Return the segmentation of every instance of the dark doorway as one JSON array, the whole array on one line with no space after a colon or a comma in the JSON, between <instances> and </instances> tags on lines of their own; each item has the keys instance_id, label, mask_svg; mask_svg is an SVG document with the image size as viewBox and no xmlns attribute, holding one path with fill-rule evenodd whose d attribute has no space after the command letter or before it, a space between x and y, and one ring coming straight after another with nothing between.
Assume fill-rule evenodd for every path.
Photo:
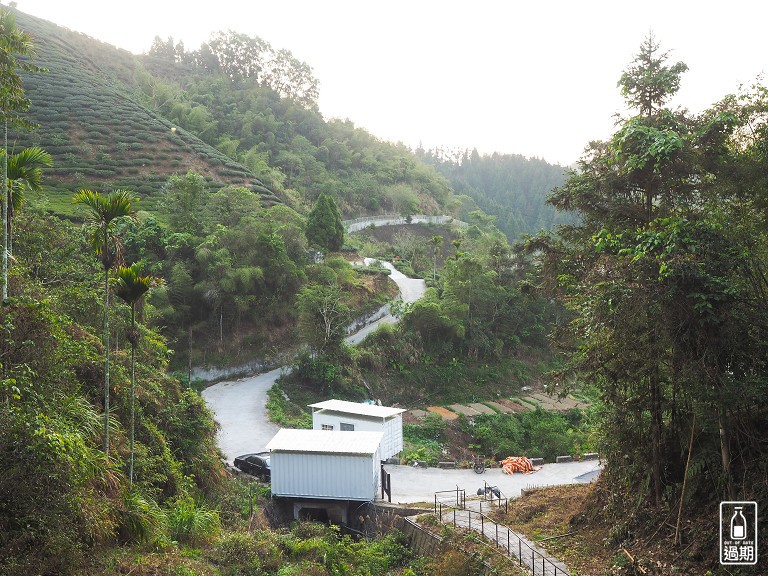
<instances>
[{"instance_id":1,"label":"dark doorway","mask_svg":"<svg viewBox=\"0 0 768 576\"><path fill-rule=\"evenodd\" d=\"M323 508L315 508L303 507L299 512L299 520L313 521L325 523L329 523L329 518L328 514L327 509Z\"/></svg>"}]
</instances>

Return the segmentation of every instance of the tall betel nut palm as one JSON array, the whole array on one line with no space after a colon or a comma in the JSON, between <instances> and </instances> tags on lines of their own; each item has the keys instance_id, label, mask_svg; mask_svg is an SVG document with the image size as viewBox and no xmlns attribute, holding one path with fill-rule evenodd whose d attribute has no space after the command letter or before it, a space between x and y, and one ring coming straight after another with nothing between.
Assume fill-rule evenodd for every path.
<instances>
[{"instance_id":1,"label":"tall betel nut palm","mask_svg":"<svg viewBox=\"0 0 768 576\"><path fill-rule=\"evenodd\" d=\"M26 33L17 29L15 15L6 9L0 9L0 114L3 122L2 177L2 237L3 241L2 258L2 300L6 301L8 293L8 248L9 236L8 231L9 197L8 174L8 122L25 128L31 126L20 115L29 109L31 103L24 93L22 80L18 71L31 72L44 71L25 60L20 60L18 56L27 57L34 55L31 37Z\"/></svg>"},{"instance_id":2,"label":"tall betel nut palm","mask_svg":"<svg viewBox=\"0 0 768 576\"><path fill-rule=\"evenodd\" d=\"M127 334L127 338L131 345L130 390L130 438L129 483L133 485L134 453L135 425L135 353L140 337L140 333L136 326L136 306L151 286L158 284L161 280L149 275L143 275L143 262L137 262L128 267L122 266L118 267L115 274L117 281L114 288L114 294L131 307L131 327Z\"/></svg>"},{"instance_id":3,"label":"tall betel nut palm","mask_svg":"<svg viewBox=\"0 0 768 576\"><path fill-rule=\"evenodd\" d=\"M42 148L36 146L26 148L8 158L7 174L9 198L8 207L8 255L13 256L13 219L15 214L21 210L25 201L25 193L27 189L37 192L42 191L42 169L54 165L51 155Z\"/></svg>"},{"instance_id":4,"label":"tall betel nut palm","mask_svg":"<svg viewBox=\"0 0 768 576\"><path fill-rule=\"evenodd\" d=\"M85 205L88 209L87 218L89 229L89 241L94 252L99 259L104 270L104 330L103 339L105 359L104 388L104 450L107 457L109 453L109 398L110 394L109 373L109 288L110 270L120 262L122 250L122 242L118 232L120 224L137 217L131 207L132 197L128 191L117 190L105 196L96 191L83 189L73 197L73 203Z\"/></svg>"}]
</instances>

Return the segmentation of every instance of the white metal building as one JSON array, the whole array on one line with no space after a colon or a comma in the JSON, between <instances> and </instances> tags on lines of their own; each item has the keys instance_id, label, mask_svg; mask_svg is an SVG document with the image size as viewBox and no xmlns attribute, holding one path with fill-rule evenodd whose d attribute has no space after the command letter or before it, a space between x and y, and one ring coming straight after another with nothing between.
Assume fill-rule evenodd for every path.
<instances>
[{"instance_id":1,"label":"white metal building","mask_svg":"<svg viewBox=\"0 0 768 576\"><path fill-rule=\"evenodd\" d=\"M376 498L380 483L381 458L379 448L384 432L360 431L350 432L295 429L280 429L266 447L271 453L271 490L273 495L291 498L371 501Z\"/></svg>"},{"instance_id":2,"label":"white metal building","mask_svg":"<svg viewBox=\"0 0 768 576\"><path fill-rule=\"evenodd\" d=\"M317 430L344 431L380 431L384 433L380 450L381 459L385 460L400 453L403 448L402 415L404 409L380 406L332 399L309 405L313 410L313 428Z\"/></svg>"}]
</instances>

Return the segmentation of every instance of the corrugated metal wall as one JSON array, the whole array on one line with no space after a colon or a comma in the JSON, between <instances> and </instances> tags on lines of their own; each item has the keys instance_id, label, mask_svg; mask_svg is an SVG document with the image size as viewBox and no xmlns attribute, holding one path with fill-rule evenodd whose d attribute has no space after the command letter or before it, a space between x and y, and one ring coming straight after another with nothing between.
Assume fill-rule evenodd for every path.
<instances>
[{"instance_id":1,"label":"corrugated metal wall","mask_svg":"<svg viewBox=\"0 0 768 576\"><path fill-rule=\"evenodd\" d=\"M346 455L314 453L271 452L271 486L272 494L277 496L346 499L369 501L375 499L379 490L380 460L379 453L372 455Z\"/></svg>"},{"instance_id":2,"label":"corrugated metal wall","mask_svg":"<svg viewBox=\"0 0 768 576\"><path fill-rule=\"evenodd\" d=\"M380 449L382 459L387 459L400 453L403 448L402 423L402 417L398 415L385 421L382 428L381 419L375 420L347 415L340 416L338 413L317 411L313 415L313 429L320 430L323 424L332 425L334 431L340 430L340 422L351 423L355 425L355 431L383 431L384 435Z\"/></svg>"},{"instance_id":3,"label":"corrugated metal wall","mask_svg":"<svg viewBox=\"0 0 768 576\"><path fill-rule=\"evenodd\" d=\"M400 453L403 448L402 419L400 415L387 420L385 424L384 435L381 446L381 458L385 460Z\"/></svg>"}]
</instances>

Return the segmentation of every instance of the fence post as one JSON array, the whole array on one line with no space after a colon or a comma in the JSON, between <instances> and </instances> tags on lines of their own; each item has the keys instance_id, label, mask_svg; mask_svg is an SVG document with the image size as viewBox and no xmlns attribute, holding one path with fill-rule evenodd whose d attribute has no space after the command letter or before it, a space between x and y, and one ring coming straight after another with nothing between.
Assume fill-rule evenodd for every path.
<instances>
[{"instance_id":1,"label":"fence post","mask_svg":"<svg viewBox=\"0 0 768 576\"><path fill-rule=\"evenodd\" d=\"M498 548L499 544L498 539L499 539L498 532L498 524L495 524L496 528L496 543Z\"/></svg>"},{"instance_id":2,"label":"fence post","mask_svg":"<svg viewBox=\"0 0 768 576\"><path fill-rule=\"evenodd\" d=\"M454 507L453 514L453 519L454 529L456 526L456 510Z\"/></svg>"},{"instance_id":3,"label":"fence post","mask_svg":"<svg viewBox=\"0 0 768 576\"><path fill-rule=\"evenodd\" d=\"M518 542L519 550L518 557L519 561L519 565L522 565L522 561L521 540L519 536L518 537Z\"/></svg>"}]
</instances>

